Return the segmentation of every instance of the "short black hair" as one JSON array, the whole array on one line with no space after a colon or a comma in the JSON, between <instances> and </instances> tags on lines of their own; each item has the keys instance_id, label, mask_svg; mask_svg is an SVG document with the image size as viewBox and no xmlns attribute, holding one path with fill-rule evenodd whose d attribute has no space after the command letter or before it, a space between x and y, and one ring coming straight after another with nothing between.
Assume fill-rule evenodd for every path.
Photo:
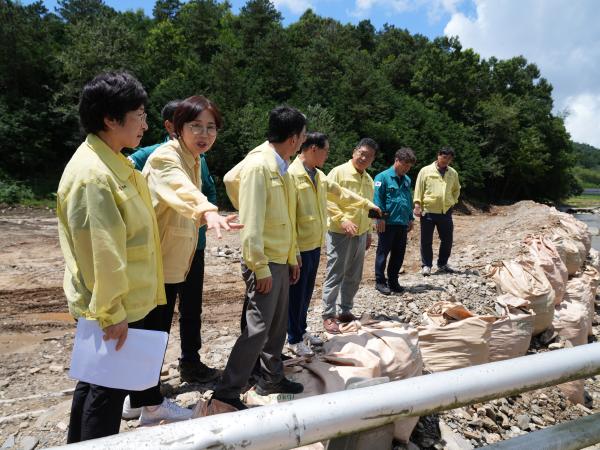
<instances>
[{"instance_id":1,"label":"short black hair","mask_svg":"<svg viewBox=\"0 0 600 450\"><path fill-rule=\"evenodd\" d=\"M455 151L452 147L446 146L447 147L443 147L438 151L438 155L448 155L454 157L455 155Z\"/></svg>"},{"instance_id":2,"label":"short black hair","mask_svg":"<svg viewBox=\"0 0 600 450\"><path fill-rule=\"evenodd\" d=\"M321 149L325 147L328 141L328 137L326 134L318 132L311 132L307 133L305 142L301 146L300 151L304 151L314 145Z\"/></svg>"},{"instance_id":3,"label":"short black hair","mask_svg":"<svg viewBox=\"0 0 600 450\"><path fill-rule=\"evenodd\" d=\"M376 141L370 138L362 138L357 144L354 149L353 151L357 150L362 147L368 147L374 150L375 154L379 151L379 146L376 142Z\"/></svg>"},{"instance_id":4,"label":"short black hair","mask_svg":"<svg viewBox=\"0 0 600 450\"><path fill-rule=\"evenodd\" d=\"M185 123L195 120L197 116L205 110L210 111L214 117L217 129L221 128L223 124L221 113L217 105L205 97L200 95L196 95L187 98L180 102L179 106L176 109L173 118L174 129L177 135L181 136Z\"/></svg>"},{"instance_id":5,"label":"short black hair","mask_svg":"<svg viewBox=\"0 0 600 450\"><path fill-rule=\"evenodd\" d=\"M307 124L306 116L295 108L283 105L277 107L270 111L269 116L267 140L271 143L280 143L284 142L289 138L295 135L299 135Z\"/></svg>"},{"instance_id":6,"label":"short black hair","mask_svg":"<svg viewBox=\"0 0 600 450\"><path fill-rule=\"evenodd\" d=\"M411 148L407 147L403 147L396 151L395 156L395 160L397 160L410 163L411 164L415 164L416 162L416 157L413 150Z\"/></svg>"},{"instance_id":7,"label":"short black hair","mask_svg":"<svg viewBox=\"0 0 600 450\"><path fill-rule=\"evenodd\" d=\"M173 122L174 118L174 113L178 106L182 103L182 99L174 99L176 100L172 100L165 104L161 111L161 115L163 122L169 120L167 121Z\"/></svg>"},{"instance_id":8,"label":"short black hair","mask_svg":"<svg viewBox=\"0 0 600 450\"><path fill-rule=\"evenodd\" d=\"M148 98L147 94L142 85L134 76L127 72L107 72L97 75L82 88L79 104L79 114L81 126L86 133L96 133L105 130L104 118L114 119L122 124L127 113L146 105Z\"/></svg>"}]
</instances>

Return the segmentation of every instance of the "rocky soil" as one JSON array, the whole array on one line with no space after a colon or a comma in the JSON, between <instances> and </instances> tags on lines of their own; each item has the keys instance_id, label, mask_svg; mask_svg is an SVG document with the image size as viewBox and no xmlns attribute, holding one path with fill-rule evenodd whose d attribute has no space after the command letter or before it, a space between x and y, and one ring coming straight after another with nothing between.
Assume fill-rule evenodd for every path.
<instances>
[{"instance_id":1,"label":"rocky soil","mask_svg":"<svg viewBox=\"0 0 600 450\"><path fill-rule=\"evenodd\" d=\"M0 391L0 445L4 448L38 448L64 444L69 419L70 393L75 383L67 377L75 325L68 314L61 286L63 266L52 211L15 209L0 211ZM368 251L360 290L355 300L354 314L365 313L419 325L424 311L437 301L451 299L458 301L475 313L491 313L497 292L494 283L482 276L484 266L492 261L514 257L523 252L519 242L526 236L550 226L547 207L529 202L523 202L512 206L493 207L487 212L466 208L455 216L455 241L451 263L459 271L454 274L435 274L425 279L419 274L418 227L410 235L404 269L399 281L407 290L401 295L382 296L374 288L374 248ZM587 400L585 405L572 405L556 387L549 388L475 405L421 418L408 444L397 444L396 448L449 449L478 447L600 411L600 376L586 380ZM239 236L230 233L220 242L209 236L207 249L204 299L202 359L209 365L223 369L230 350L237 337L243 296L243 284L239 275ZM178 380L177 363L179 339L177 325L175 321L162 375L164 393L190 408L211 385L189 385ZM322 335L320 296L324 270L320 271L309 314L309 329ZM546 341L534 340L529 352L547 351L552 335ZM137 427L137 421L122 421L122 431ZM600 333L599 316L594 319L594 341ZM321 255L321 268L325 268L325 255Z\"/></svg>"}]
</instances>

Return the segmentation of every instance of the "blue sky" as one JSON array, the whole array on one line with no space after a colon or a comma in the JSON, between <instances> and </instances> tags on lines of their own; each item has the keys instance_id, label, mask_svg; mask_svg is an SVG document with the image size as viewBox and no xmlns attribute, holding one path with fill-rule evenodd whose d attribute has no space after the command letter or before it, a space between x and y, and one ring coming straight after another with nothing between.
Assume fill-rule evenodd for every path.
<instances>
[{"instance_id":1,"label":"blue sky","mask_svg":"<svg viewBox=\"0 0 600 450\"><path fill-rule=\"evenodd\" d=\"M398 27L406 28L412 33L419 33L432 38L444 35L444 27L451 18L450 9L445 7L444 3L457 4L457 10L470 14L475 10L473 1L423 0L412 1L406 0L393 0L389 1L373 0L352 1L348 0L274 0L275 4L284 17L284 25L295 22L307 7L311 7L318 15L335 18L343 23L356 23L364 19L369 19L378 30L386 23L392 24ZM143 9L148 16L152 16L153 0L105 0L106 4L120 11ZM247 0L230 0L233 10L236 14ZM57 4L56 0L45 0L44 5L53 12ZM27 0L23 3L31 3L31 0Z\"/></svg>"},{"instance_id":2,"label":"blue sky","mask_svg":"<svg viewBox=\"0 0 600 450\"><path fill-rule=\"evenodd\" d=\"M522 55L540 68L542 75L553 85L554 113L565 117L565 126L574 140L600 147L600 26L600 3L596 0L363 0L271 0L284 17L284 25L294 22L310 6L318 15L334 18L343 23L357 23L363 19L369 19L378 30L386 23L432 38L443 35L458 36L464 48L472 48L485 59L493 56L504 59ZM142 8L150 17L155 0L104 0L109 5L120 10ZM230 0L236 14L247 0ZM45 0L46 7L53 11L57 0ZM23 0L29 4L33 0Z\"/></svg>"}]
</instances>

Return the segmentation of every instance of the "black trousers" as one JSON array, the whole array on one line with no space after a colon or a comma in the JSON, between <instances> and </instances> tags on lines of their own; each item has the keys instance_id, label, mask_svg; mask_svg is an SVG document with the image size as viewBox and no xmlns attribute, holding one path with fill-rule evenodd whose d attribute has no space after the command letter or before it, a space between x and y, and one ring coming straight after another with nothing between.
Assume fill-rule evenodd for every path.
<instances>
[{"instance_id":1,"label":"black trousers","mask_svg":"<svg viewBox=\"0 0 600 450\"><path fill-rule=\"evenodd\" d=\"M376 252L375 265L375 275L377 283L386 284L386 263L387 261L387 279L391 285L398 284L398 276L404 259L407 241L408 226L404 225L386 225L385 231L378 234L378 244ZM387 260L389 254L389 263Z\"/></svg>"},{"instance_id":2,"label":"black trousers","mask_svg":"<svg viewBox=\"0 0 600 450\"><path fill-rule=\"evenodd\" d=\"M421 227L420 234L420 245L422 266L432 267L433 255L432 245L434 229L437 229L440 240L440 245L438 254L437 265L439 267L446 265L450 256L453 242L453 229L452 210L450 209L444 214L427 213L422 215L420 222Z\"/></svg>"},{"instance_id":3,"label":"black trousers","mask_svg":"<svg viewBox=\"0 0 600 450\"><path fill-rule=\"evenodd\" d=\"M129 393L132 406L136 407L156 405L162 403L163 399L159 385L144 391L130 391L111 388L79 381L75 389L73 396L67 442L68 444L117 434L119 430L124 399ZM156 308L142 320L128 324L129 328L136 329L157 330L157 324L152 321L151 313L158 309Z\"/></svg>"},{"instance_id":4,"label":"black trousers","mask_svg":"<svg viewBox=\"0 0 600 450\"><path fill-rule=\"evenodd\" d=\"M188 362L199 362L200 358L198 352L201 347L201 329L202 295L204 272L204 250L196 250L190 269L184 282L179 283L165 284L167 304L158 306L152 314L152 321L159 326L161 331L170 332L175 306L179 295L179 315L181 350L181 360Z\"/></svg>"}]
</instances>

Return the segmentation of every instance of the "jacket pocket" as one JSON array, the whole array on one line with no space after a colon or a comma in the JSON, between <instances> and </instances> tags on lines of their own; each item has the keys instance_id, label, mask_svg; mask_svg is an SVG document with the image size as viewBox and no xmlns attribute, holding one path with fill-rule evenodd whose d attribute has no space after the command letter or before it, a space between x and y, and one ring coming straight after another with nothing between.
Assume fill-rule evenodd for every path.
<instances>
[{"instance_id":1,"label":"jacket pocket","mask_svg":"<svg viewBox=\"0 0 600 450\"><path fill-rule=\"evenodd\" d=\"M127 255L127 261L138 261L148 259L150 255L149 249L147 245L139 245L137 246L129 247L126 249Z\"/></svg>"}]
</instances>

